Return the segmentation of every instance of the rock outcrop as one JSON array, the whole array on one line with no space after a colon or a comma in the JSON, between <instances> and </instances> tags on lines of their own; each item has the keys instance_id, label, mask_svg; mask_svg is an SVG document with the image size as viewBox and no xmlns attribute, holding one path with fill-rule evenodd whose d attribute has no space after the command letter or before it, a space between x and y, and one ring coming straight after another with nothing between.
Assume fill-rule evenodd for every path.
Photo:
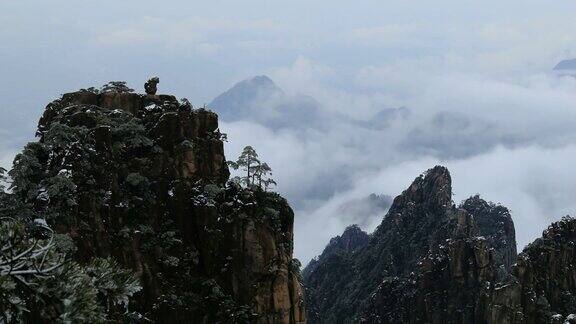
<instances>
[{"instance_id":1,"label":"rock outcrop","mask_svg":"<svg viewBox=\"0 0 576 324\"><path fill-rule=\"evenodd\" d=\"M319 265L304 278L307 291L314 292L309 295L310 318L317 318L319 323L351 323L356 322L379 323L474 323L481 322L484 315L484 299L478 297L484 294L485 283L495 281L499 275L499 268L509 267L509 257L515 256L515 246L514 231L508 211L503 207L487 203L478 197L473 197L459 207L453 206L450 174L445 167L436 167L416 179L408 189L395 199L389 211L366 245L347 257L345 262L332 260ZM338 289L333 289L334 285L340 285Z\"/></svg>"},{"instance_id":2,"label":"rock outcrop","mask_svg":"<svg viewBox=\"0 0 576 324\"><path fill-rule=\"evenodd\" d=\"M484 201L478 196L470 197L457 208L451 201L451 180L447 168L435 167L419 178L395 200L390 210L367 244L355 249L354 253L334 254L334 257L320 258L306 268L304 277L311 319L318 323L477 323L500 324L573 323L576 318L576 221L569 217L551 225L542 236L517 256L514 226L509 212L505 207Z\"/></svg>"},{"instance_id":3,"label":"rock outcrop","mask_svg":"<svg viewBox=\"0 0 576 324\"><path fill-rule=\"evenodd\" d=\"M352 257L354 253L365 246L369 241L369 235L363 231L356 225L351 225L345 229L342 235L331 239L321 255L310 262L302 272L304 281L313 280L318 277L315 273L330 273L333 268L341 268L346 267L345 263ZM323 298L316 293L327 294L331 294L324 291L325 286L321 287L322 283L318 282L310 285L305 294L307 301L313 301ZM310 322L315 323L320 322L320 310L308 306L307 310L309 314ZM334 291L337 291L338 286L333 286ZM328 284L331 281L326 280Z\"/></svg>"},{"instance_id":4,"label":"rock outcrop","mask_svg":"<svg viewBox=\"0 0 576 324\"><path fill-rule=\"evenodd\" d=\"M487 314L487 322L507 324L512 323L526 323L530 324L543 323L571 323L576 322L576 258L576 219L565 217L560 221L552 224L544 231L543 236L527 246L519 256L512 268L512 276L507 281L497 284L492 292Z\"/></svg>"},{"instance_id":5,"label":"rock outcrop","mask_svg":"<svg viewBox=\"0 0 576 324\"><path fill-rule=\"evenodd\" d=\"M480 233L487 241L489 245L494 248L495 264L507 271L516 262L517 254L516 247L515 228L509 210L502 206L487 202L476 195L464 201L460 207L472 215L474 215L474 221L478 227Z\"/></svg>"},{"instance_id":6,"label":"rock outcrop","mask_svg":"<svg viewBox=\"0 0 576 324\"><path fill-rule=\"evenodd\" d=\"M86 261L94 257L113 257L123 265L134 270L140 279L143 289L130 304L130 310L138 312L150 320L159 323L306 323L306 318L300 282L299 263L292 257L293 243L293 212L285 199L274 193L246 189L227 183L229 175L217 115L204 109L195 109L185 100L180 102L170 95L149 96L132 93L84 90L64 95L48 105L38 127L39 142L29 144L15 160L15 193L35 206L57 231L70 234L77 246L76 259Z\"/></svg>"},{"instance_id":7,"label":"rock outcrop","mask_svg":"<svg viewBox=\"0 0 576 324\"><path fill-rule=\"evenodd\" d=\"M298 261L293 258L293 212L285 199L275 193L243 188L228 182L229 174L217 115L204 109L194 109L186 99L180 102L173 96L134 94L120 86L117 91L84 90L66 94L48 105L38 125L38 142L29 143L16 158L11 172L13 197L23 201L32 214L40 214L56 232L69 234L75 244L74 258L82 263L97 257L113 259L136 274L143 288L127 303L132 322L251 323L263 324L330 323L481 323L500 324L573 323L576 318L576 220L569 217L551 225L541 237L517 256L514 226L508 209L473 196L459 206L453 205L451 176L446 168L437 166L417 178L393 203L377 230L369 235L356 226L349 226L342 235L333 239L319 258L312 261L302 273L307 295L305 304Z\"/></svg>"},{"instance_id":8,"label":"rock outcrop","mask_svg":"<svg viewBox=\"0 0 576 324\"><path fill-rule=\"evenodd\" d=\"M346 228L342 235L332 238L319 257L313 259L310 262L302 272L303 277L305 278L315 271L316 267L326 262L327 259L337 254L344 254L353 253L367 244L369 240L369 235L363 231L356 225L351 225Z\"/></svg>"}]
</instances>

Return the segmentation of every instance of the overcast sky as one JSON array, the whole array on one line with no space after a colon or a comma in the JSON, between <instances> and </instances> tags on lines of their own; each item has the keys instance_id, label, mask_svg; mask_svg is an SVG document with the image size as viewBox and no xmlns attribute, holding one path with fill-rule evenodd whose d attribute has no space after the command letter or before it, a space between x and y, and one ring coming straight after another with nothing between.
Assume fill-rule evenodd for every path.
<instances>
[{"instance_id":1,"label":"overcast sky","mask_svg":"<svg viewBox=\"0 0 576 324\"><path fill-rule=\"evenodd\" d=\"M374 193L396 195L420 173L437 164L445 164L452 172L456 203L474 193L512 208L520 248L541 234L548 223L576 209L576 81L549 73L559 60L576 57L576 1L493 1L444 0L431 2L387 1L181 1L60 1L0 0L0 88L2 116L0 123L0 163L8 167L15 152L33 137L36 123L45 105L62 93L115 80L125 80L140 92L144 81L151 75L161 76L160 91L189 98L194 105L203 105L241 80L255 75L268 74L288 95L313 97L328 115L346 116L353 120L368 121L382 109L404 107L410 110L411 118L375 132L327 118L325 130L273 129L249 120L222 124L223 131L229 133L228 158L234 157L244 145L252 144L274 169L280 190L296 207L296 255L305 262L318 253L331 237L340 233L346 225L336 213L341 203ZM308 200L301 195L315 191L319 193Z\"/></svg>"}]
</instances>

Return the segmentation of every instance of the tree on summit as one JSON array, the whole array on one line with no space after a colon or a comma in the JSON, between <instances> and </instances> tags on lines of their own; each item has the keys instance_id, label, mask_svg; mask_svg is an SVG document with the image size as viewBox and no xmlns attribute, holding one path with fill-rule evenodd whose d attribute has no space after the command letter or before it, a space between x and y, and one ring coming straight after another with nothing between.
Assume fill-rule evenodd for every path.
<instances>
[{"instance_id":1,"label":"tree on summit","mask_svg":"<svg viewBox=\"0 0 576 324\"><path fill-rule=\"evenodd\" d=\"M101 87L100 92L104 92L125 93L131 93L135 90L129 87L128 87L125 81L111 81Z\"/></svg>"},{"instance_id":2,"label":"tree on summit","mask_svg":"<svg viewBox=\"0 0 576 324\"><path fill-rule=\"evenodd\" d=\"M229 166L236 170L240 169L244 171L245 175L238 178L239 182L247 187L251 187L255 181L253 181L254 175L254 169L261 163L255 150L250 146L246 146L243 150L241 154L236 161L228 161Z\"/></svg>"},{"instance_id":3,"label":"tree on summit","mask_svg":"<svg viewBox=\"0 0 576 324\"><path fill-rule=\"evenodd\" d=\"M271 178L272 174L272 170L267 163L262 163L255 166L253 170L253 177L252 181L254 185L257 185L265 190L272 186L278 184Z\"/></svg>"},{"instance_id":4,"label":"tree on summit","mask_svg":"<svg viewBox=\"0 0 576 324\"><path fill-rule=\"evenodd\" d=\"M243 176L237 177L233 180L248 188L257 187L266 191L271 186L277 183L271 178L272 174L272 170L268 164L260 161L256 152L252 146L246 146L236 161L228 161L229 166L236 170L240 169L246 173Z\"/></svg>"}]
</instances>

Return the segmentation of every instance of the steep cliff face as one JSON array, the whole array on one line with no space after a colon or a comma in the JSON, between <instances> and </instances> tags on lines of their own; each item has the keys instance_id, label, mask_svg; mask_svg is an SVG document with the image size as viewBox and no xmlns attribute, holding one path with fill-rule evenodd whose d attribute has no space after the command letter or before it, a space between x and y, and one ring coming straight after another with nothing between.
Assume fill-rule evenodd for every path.
<instances>
[{"instance_id":1,"label":"steep cliff face","mask_svg":"<svg viewBox=\"0 0 576 324\"><path fill-rule=\"evenodd\" d=\"M509 270L513 263L516 262L517 254L516 246L515 229L509 210L502 206L487 202L476 195L464 201L460 207L474 216L474 220L478 227L480 233L488 242L490 246L494 248L494 254L495 262L497 266L503 266L503 270Z\"/></svg>"},{"instance_id":2,"label":"steep cliff face","mask_svg":"<svg viewBox=\"0 0 576 324\"><path fill-rule=\"evenodd\" d=\"M371 300L371 306L365 310L362 318L363 322L380 323L483 323L484 306L485 284L497 279L496 265L493 261L493 250L486 239L480 235L472 215L459 209L451 235L420 260L412 273L407 277L386 278L378 287Z\"/></svg>"},{"instance_id":3,"label":"steep cliff face","mask_svg":"<svg viewBox=\"0 0 576 324\"><path fill-rule=\"evenodd\" d=\"M409 188L397 197L381 224L371 236L369 243L351 255L344 261L336 262L332 259L320 265L316 265L316 270L304 278L307 289L315 293L309 296L310 318L317 318L319 323L350 323L357 322L380 323L477 323L483 321L486 295L485 284L499 278L499 268L506 268L510 262L508 258L516 254L513 228L508 228L512 221L506 208L487 203L478 197L473 197L458 208L452 204L451 178L447 168L436 167L416 179ZM485 220L493 217L498 221ZM483 220L477 224L476 218Z\"/></svg>"},{"instance_id":4,"label":"steep cliff face","mask_svg":"<svg viewBox=\"0 0 576 324\"><path fill-rule=\"evenodd\" d=\"M359 247L352 253L341 253L329 258L319 258L304 277L311 319L316 323L483 323L495 324L544 323L574 323L576 319L576 221L569 217L551 225L538 239L517 256L514 226L509 211L504 207L487 202L476 196L469 198L458 207L451 204L451 182L448 170L442 167L435 167L414 181L412 185L394 200L392 207L366 245Z\"/></svg>"},{"instance_id":5,"label":"steep cliff face","mask_svg":"<svg viewBox=\"0 0 576 324\"><path fill-rule=\"evenodd\" d=\"M227 183L229 173L225 160L221 133L218 129L218 118L213 112L193 109L187 101L180 102L170 95L148 96L123 92L103 92L83 90L65 95L48 105L38 127L39 142L29 144L15 160L15 193L34 206L57 231L69 233L78 247L75 259L86 261L94 257L112 257L135 271L144 289L129 306L154 322L235 323L305 323L306 319L299 277L298 261L292 259L293 241L293 213L286 200L274 193L244 189Z\"/></svg>"},{"instance_id":6,"label":"steep cliff face","mask_svg":"<svg viewBox=\"0 0 576 324\"><path fill-rule=\"evenodd\" d=\"M559 314L567 317L571 314L576 314L576 220L568 217L561 221L553 224L544 232L542 237L530 245L521 253L513 272L522 286L523 295L522 300L525 316L525 322L536 323L548 320Z\"/></svg>"},{"instance_id":7,"label":"steep cliff face","mask_svg":"<svg viewBox=\"0 0 576 324\"><path fill-rule=\"evenodd\" d=\"M512 276L508 281L498 284L492 293L487 315L488 323L572 323L576 321L576 251L576 219L565 217L561 221L554 223L544 232L542 237L527 246L519 256L512 269Z\"/></svg>"}]
</instances>

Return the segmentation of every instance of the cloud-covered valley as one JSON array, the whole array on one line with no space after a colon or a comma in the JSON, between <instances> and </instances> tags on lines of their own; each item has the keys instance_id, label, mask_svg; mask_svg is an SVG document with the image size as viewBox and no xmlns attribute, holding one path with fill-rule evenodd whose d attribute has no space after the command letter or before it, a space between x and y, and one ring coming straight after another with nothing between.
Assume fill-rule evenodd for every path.
<instances>
[{"instance_id":1,"label":"cloud-covered valley","mask_svg":"<svg viewBox=\"0 0 576 324\"><path fill-rule=\"evenodd\" d=\"M368 91L351 92L332 88L321 79L310 79L309 69L318 70L311 61L299 57L292 67L270 72L280 86L285 78L290 92L268 96L265 90L254 97L254 102L243 103L247 108L243 119L221 124L231 140L227 145L229 157L237 154L244 145L251 144L274 169L279 191L286 195L296 209L296 254L305 261L319 252L330 238L340 233L355 217L342 212L342 205L368 197L372 193L396 196L420 173L437 164L447 165L452 172L456 203L474 194L480 194L485 198L509 207L517 224L519 245L523 246L537 237L550 221L574 212L575 204L571 199L576 193L576 176L572 173L576 147L576 81L570 77L559 77L551 73L532 74L525 79L514 80L450 72L421 72L411 85L404 79L406 89L420 89L400 99L385 86L399 75L408 73L399 69L387 75L388 68L372 68L370 74L382 82L374 82ZM281 119L288 99L299 96L313 97L317 105L310 108L310 115L299 110L299 119L282 126L260 118L268 113ZM364 229L372 231L385 213L365 216L367 220L362 220ZM366 69L361 69L356 79L365 82ZM297 89L291 81L298 78L303 87ZM313 115L316 123L307 122ZM381 115L388 117L382 122ZM362 84L351 86L361 88Z\"/></svg>"}]
</instances>

